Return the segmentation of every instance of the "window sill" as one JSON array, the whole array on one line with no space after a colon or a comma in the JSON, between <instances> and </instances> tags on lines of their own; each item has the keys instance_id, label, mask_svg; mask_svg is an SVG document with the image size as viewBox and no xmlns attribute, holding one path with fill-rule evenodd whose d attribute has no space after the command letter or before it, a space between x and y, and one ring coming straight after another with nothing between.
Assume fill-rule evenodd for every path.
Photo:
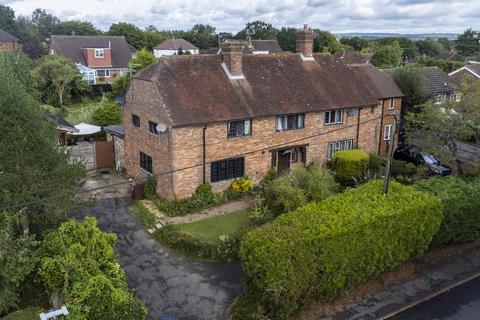
<instances>
[{"instance_id":1,"label":"window sill","mask_svg":"<svg viewBox=\"0 0 480 320\"><path fill-rule=\"evenodd\" d=\"M306 129L304 128L297 128L299 129L295 129L281 130L275 130L275 132L285 132L296 131Z\"/></svg>"},{"instance_id":2,"label":"window sill","mask_svg":"<svg viewBox=\"0 0 480 320\"><path fill-rule=\"evenodd\" d=\"M151 173L141 167L140 166L140 170L147 174L148 175L152 177L154 176L153 173Z\"/></svg>"},{"instance_id":3,"label":"window sill","mask_svg":"<svg viewBox=\"0 0 480 320\"><path fill-rule=\"evenodd\" d=\"M252 134L247 134L249 135L237 136L227 136L227 139L233 139L246 138L252 136Z\"/></svg>"}]
</instances>

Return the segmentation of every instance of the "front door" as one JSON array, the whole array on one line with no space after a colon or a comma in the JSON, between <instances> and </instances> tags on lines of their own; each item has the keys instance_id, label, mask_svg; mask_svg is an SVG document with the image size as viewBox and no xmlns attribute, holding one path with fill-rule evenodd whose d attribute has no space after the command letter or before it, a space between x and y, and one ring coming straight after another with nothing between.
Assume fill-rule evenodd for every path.
<instances>
[{"instance_id":1,"label":"front door","mask_svg":"<svg viewBox=\"0 0 480 320\"><path fill-rule=\"evenodd\" d=\"M280 175L285 172L289 170L290 166L290 153L278 152L277 154L278 158L277 169L277 173Z\"/></svg>"}]
</instances>

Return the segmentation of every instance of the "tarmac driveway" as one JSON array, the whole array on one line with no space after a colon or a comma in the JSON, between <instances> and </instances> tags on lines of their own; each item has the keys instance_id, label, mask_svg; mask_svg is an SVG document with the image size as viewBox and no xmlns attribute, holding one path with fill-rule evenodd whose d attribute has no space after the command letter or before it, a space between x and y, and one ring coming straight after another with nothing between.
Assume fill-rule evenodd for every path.
<instances>
[{"instance_id":1,"label":"tarmac driveway","mask_svg":"<svg viewBox=\"0 0 480 320\"><path fill-rule=\"evenodd\" d=\"M98 199L94 208L84 208L75 210L71 215L78 218L93 216L97 218L99 227L104 231L117 233L118 237L116 249L120 263L127 274L127 280L130 288L134 290L136 296L146 304L149 310L148 319L224 319L225 310L235 297L240 293L241 287L242 270L239 263L215 263L197 262L174 254L163 249L136 221L134 217L128 214L127 208L131 203L130 199L123 197L106 198Z\"/></svg>"}]
</instances>

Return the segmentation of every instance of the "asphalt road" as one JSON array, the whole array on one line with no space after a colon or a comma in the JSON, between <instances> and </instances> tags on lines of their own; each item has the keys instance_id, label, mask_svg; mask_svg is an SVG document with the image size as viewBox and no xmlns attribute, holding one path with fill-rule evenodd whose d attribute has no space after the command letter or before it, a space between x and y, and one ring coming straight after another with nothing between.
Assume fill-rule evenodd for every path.
<instances>
[{"instance_id":1,"label":"asphalt road","mask_svg":"<svg viewBox=\"0 0 480 320\"><path fill-rule=\"evenodd\" d=\"M420 304L397 315L388 320L480 320L480 277L473 280L444 293L430 300Z\"/></svg>"}]
</instances>

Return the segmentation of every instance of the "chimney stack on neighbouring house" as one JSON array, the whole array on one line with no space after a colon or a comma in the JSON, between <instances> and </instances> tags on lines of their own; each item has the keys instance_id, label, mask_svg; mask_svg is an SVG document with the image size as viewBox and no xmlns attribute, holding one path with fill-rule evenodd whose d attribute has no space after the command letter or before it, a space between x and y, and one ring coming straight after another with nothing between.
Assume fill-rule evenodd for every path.
<instances>
[{"instance_id":1,"label":"chimney stack on neighbouring house","mask_svg":"<svg viewBox=\"0 0 480 320\"><path fill-rule=\"evenodd\" d=\"M246 36L246 43L249 48L252 48L251 36L252 35L248 34Z\"/></svg>"},{"instance_id":2,"label":"chimney stack on neighbouring house","mask_svg":"<svg viewBox=\"0 0 480 320\"><path fill-rule=\"evenodd\" d=\"M227 40L221 44L221 49L223 61L223 66L226 72L230 79L244 79L242 68L242 51L245 45L245 41L237 40Z\"/></svg>"},{"instance_id":3,"label":"chimney stack on neighbouring house","mask_svg":"<svg viewBox=\"0 0 480 320\"><path fill-rule=\"evenodd\" d=\"M302 29L297 30L296 35L295 33L296 39L296 52L297 52L302 54L302 58L309 58L313 57L313 34L314 33L309 30L308 31L308 26L305 24Z\"/></svg>"}]
</instances>

